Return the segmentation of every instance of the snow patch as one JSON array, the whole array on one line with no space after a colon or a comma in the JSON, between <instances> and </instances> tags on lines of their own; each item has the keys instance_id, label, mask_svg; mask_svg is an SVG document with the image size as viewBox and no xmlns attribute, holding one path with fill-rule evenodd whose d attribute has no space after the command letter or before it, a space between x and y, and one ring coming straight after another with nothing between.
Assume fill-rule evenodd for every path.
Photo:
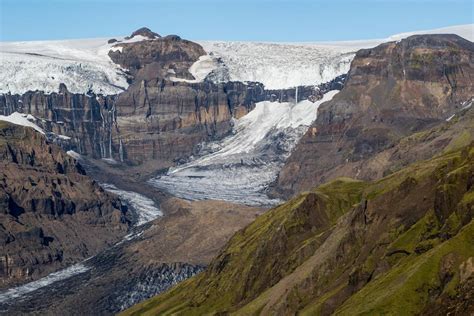
<instances>
[{"instance_id":1,"label":"snow patch","mask_svg":"<svg viewBox=\"0 0 474 316\"><path fill-rule=\"evenodd\" d=\"M42 134L46 136L49 140L53 139L60 139L66 141L71 139L69 136L57 134L50 132L46 132L40 127L36 124L37 118L30 114L26 114L15 112L7 116L0 115L0 121L6 121L16 125L19 125L32 128Z\"/></svg>"},{"instance_id":2,"label":"snow patch","mask_svg":"<svg viewBox=\"0 0 474 316\"><path fill-rule=\"evenodd\" d=\"M218 64L215 58L209 55L204 55L199 57L198 61L197 61L188 69L191 74L196 79L192 80L174 77L170 77L170 80L176 82L184 82L193 83L202 82L213 70L217 68ZM174 69L171 73L169 70L169 73L174 74Z\"/></svg>"},{"instance_id":3,"label":"snow patch","mask_svg":"<svg viewBox=\"0 0 474 316\"><path fill-rule=\"evenodd\" d=\"M16 125L19 125L29 127L34 129L44 135L46 135L45 134L44 130L34 123L37 119L33 116L34 115L15 112L8 116L0 115L0 121L6 121ZM68 136L63 136L66 137Z\"/></svg>"},{"instance_id":4,"label":"snow patch","mask_svg":"<svg viewBox=\"0 0 474 316\"><path fill-rule=\"evenodd\" d=\"M68 150L66 153L66 154L75 159L78 160L82 158L82 156L78 153L72 150Z\"/></svg>"}]
</instances>

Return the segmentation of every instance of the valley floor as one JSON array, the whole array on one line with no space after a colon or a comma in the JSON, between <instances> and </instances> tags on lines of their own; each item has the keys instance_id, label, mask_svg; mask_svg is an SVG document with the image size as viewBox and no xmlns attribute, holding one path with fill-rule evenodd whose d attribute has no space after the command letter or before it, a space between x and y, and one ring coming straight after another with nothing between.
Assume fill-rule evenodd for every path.
<instances>
[{"instance_id":1,"label":"valley floor","mask_svg":"<svg viewBox=\"0 0 474 316\"><path fill-rule=\"evenodd\" d=\"M200 272L212 259L233 233L253 221L266 208L245 206L222 201L187 201L169 196L149 185L121 177L108 175L105 187L122 197L137 212L138 224L123 240L112 247L85 261L32 282L0 292L0 314L19 315L31 313L54 315L65 313L71 315L98 314L107 315L116 313L165 290L171 286ZM103 180L103 171L95 165L82 161L89 173L99 181ZM76 306L82 306L79 311Z\"/></svg>"}]
</instances>

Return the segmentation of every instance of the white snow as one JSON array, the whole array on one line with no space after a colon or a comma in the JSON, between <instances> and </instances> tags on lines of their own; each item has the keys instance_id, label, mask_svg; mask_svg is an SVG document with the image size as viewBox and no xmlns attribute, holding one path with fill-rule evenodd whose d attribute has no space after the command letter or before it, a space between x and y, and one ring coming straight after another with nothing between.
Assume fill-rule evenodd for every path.
<instances>
[{"instance_id":1,"label":"white snow","mask_svg":"<svg viewBox=\"0 0 474 316\"><path fill-rule=\"evenodd\" d=\"M297 103L259 102L253 111L236 121L234 128L234 134L216 143L206 144L208 153L188 163L170 170L166 175L151 179L149 183L159 188L170 192L174 195L183 198L193 200L216 199L252 205L267 205L279 202L268 198L265 193L266 188L275 178L282 165L302 135L306 132L309 125L316 119L317 109L322 103L331 99L339 91L330 91L324 95L323 99L313 103L307 100Z\"/></svg>"},{"instance_id":2,"label":"white snow","mask_svg":"<svg viewBox=\"0 0 474 316\"><path fill-rule=\"evenodd\" d=\"M471 41L474 40L473 30L474 24L470 24L437 29L397 34L384 39L353 41L292 43L247 42L211 41L198 41L208 54L203 57L191 67L190 71L196 79L190 82L198 82L203 80L207 75L214 71L213 81L217 82L226 81L257 81L263 83L267 89L279 89L295 87L301 85L315 85L329 81L342 74L347 73L356 51L362 48L374 47L384 42L395 41L417 34L457 34ZM185 79L174 78L175 81L190 81ZM206 61L204 64L201 59ZM219 58L222 62L218 63Z\"/></svg>"},{"instance_id":3,"label":"white snow","mask_svg":"<svg viewBox=\"0 0 474 316\"><path fill-rule=\"evenodd\" d=\"M156 205L154 201L136 192L122 190L111 184L103 183L101 185L104 189L117 195L128 203L138 214L139 219L137 225L141 225L153 220L164 215L161 211Z\"/></svg>"},{"instance_id":4,"label":"white snow","mask_svg":"<svg viewBox=\"0 0 474 316\"><path fill-rule=\"evenodd\" d=\"M413 35L422 34L456 34L470 41L474 41L474 24L468 24L466 25L460 25L441 28L436 29L419 31L411 32L407 32L393 35L387 38L387 41L398 41Z\"/></svg>"},{"instance_id":5,"label":"white snow","mask_svg":"<svg viewBox=\"0 0 474 316\"><path fill-rule=\"evenodd\" d=\"M191 83L202 82L206 78L209 73L218 67L218 63L217 63L216 59L208 55L204 55L199 57L198 61L196 61L189 69L189 71L192 75L196 79L192 80L182 78L172 77L169 79L176 82L186 82ZM170 73L175 74L173 69Z\"/></svg>"},{"instance_id":6,"label":"white snow","mask_svg":"<svg viewBox=\"0 0 474 316\"><path fill-rule=\"evenodd\" d=\"M416 34L453 33L474 41L474 24L470 24L437 29L397 34L384 39L356 41L291 43L209 41L199 41L208 54L203 56L191 66L190 73L196 78L192 80L171 78L176 81L200 82L213 71L212 80L217 82L230 80L262 82L269 89L289 88L301 85L314 85L331 80L339 75L347 72L356 51L361 48L373 47L384 42L398 40ZM116 37L118 42L107 45L107 38L55 41L7 42L0 42L0 93L21 93L38 90L48 93L57 92L60 83L64 83L72 93L86 93L90 90L107 95L119 93L128 87L123 70L111 61L108 55L109 50L122 50L120 44L151 39L138 35L125 41L123 37Z\"/></svg>"},{"instance_id":7,"label":"white snow","mask_svg":"<svg viewBox=\"0 0 474 316\"><path fill-rule=\"evenodd\" d=\"M81 159L82 156L78 153L72 150L69 150L65 153L68 155L73 158L77 160Z\"/></svg>"},{"instance_id":8,"label":"white snow","mask_svg":"<svg viewBox=\"0 0 474 316\"><path fill-rule=\"evenodd\" d=\"M8 116L0 115L0 121L5 121L9 122L13 124L29 127L33 128L34 129L44 135L45 134L44 130L34 123L37 119L33 116L34 115L15 112ZM66 137L68 136L63 136Z\"/></svg>"},{"instance_id":9,"label":"white snow","mask_svg":"<svg viewBox=\"0 0 474 316\"><path fill-rule=\"evenodd\" d=\"M50 274L36 281L31 282L17 287L12 288L0 293L0 303L4 303L12 299L16 299L29 293L51 284L71 277L85 272L89 270L90 268L81 263L70 266L70 267Z\"/></svg>"},{"instance_id":10,"label":"white snow","mask_svg":"<svg viewBox=\"0 0 474 316\"><path fill-rule=\"evenodd\" d=\"M99 39L70 40L56 41L4 42L0 42L0 92L5 93L21 94L27 91L41 90L47 93L58 92L60 83L64 83L72 93L86 93L90 90L96 93L107 95L119 93L128 87L125 74L121 68L110 60L108 53L114 45L120 43L107 44L107 38Z\"/></svg>"},{"instance_id":11,"label":"white snow","mask_svg":"<svg viewBox=\"0 0 474 316\"><path fill-rule=\"evenodd\" d=\"M5 121L9 122L13 124L29 127L34 129L40 133L49 137L58 138L62 140L68 140L72 139L69 136L57 134L50 132L46 132L40 127L36 124L37 118L30 114L26 114L17 112L15 112L7 116L0 115L0 121Z\"/></svg>"},{"instance_id":12,"label":"white snow","mask_svg":"<svg viewBox=\"0 0 474 316\"><path fill-rule=\"evenodd\" d=\"M294 87L300 85L315 85L329 81L340 75L348 72L352 60L356 49L350 46L339 47L330 45L306 43L302 44L268 43L246 42L228 42L206 41L200 43L208 53L212 53L213 58L219 58L223 61L215 70L215 82L226 81L257 81L263 83L267 89L277 89Z\"/></svg>"},{"instance_id":13,"label":"white snow","mask_svg":"<svg viewBox=\"0 0 474 316\"><path fill-rule=\"evenodd\" d=\"M450 116L445 120L448 122L452 120L453 117L454 119L455 115L456 114L454 114Z\"/></svg>"}]
</instances>

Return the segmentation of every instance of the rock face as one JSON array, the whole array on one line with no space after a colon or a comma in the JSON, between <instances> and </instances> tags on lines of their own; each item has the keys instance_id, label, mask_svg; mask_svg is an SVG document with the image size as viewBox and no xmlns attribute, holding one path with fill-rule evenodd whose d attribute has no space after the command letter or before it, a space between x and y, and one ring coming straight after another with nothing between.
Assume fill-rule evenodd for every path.
<instances>
[{"instance_id":1,"label":"rock face","mask_svg":"<svg viewBox=\"0 0 474 316\"><path fill-rule=\"evenodd\" d=\"M111 139L114 127L115 113L114 108L115 96L97 96L91 93L86 95L69 93L65 85L61 85L60 93L46 94L38 91L34 92L28 92L22 95L9 95L11 94L0 95L0 108L3 115L9 115L15 111L30 114L42 119L37 122L43 129L62 135L69 135L71 138L68 145L64 144L67 149L72 149L82 154L86 154L96 158L105 158L113 156L111 148Z\"/></svg>"},{"instance_id":2,"label":"rock face","mask_svg":"<svg viewBox=\"0 0 474 316\"><path fill-rule=\"evenodd\" d=\"M58 147L47 142L44 136L32 129L0 121L0 223L0 241L2 245L0 252L0 287L8 287L15 284L36 279L48 273L86 258L95 254L104 248L120 240L127 232L129 225L126 215L126 209L119 199L107 193L94 181L87 176L81 166L72 158L68 156Z\"/></svg>"},{"instance_id":3,"label":"rock face","mask_svg":"<svg viewBox=\"0 0 474 316\"><path fill-rule=\"evenodd\" d=\"M109 52L110 59L128 70L135 80L149 80L159 78L164 78L172 74L178 77L188 79L194 79L188 70L193 63L197 61L199 57L207 54L199 44L190 41L184 40L177 36L168 36L156 38L141 34L142 32L138 29L139 34L151 39L129 43L117 43L114 47L118 48Z\"/></svg>"},{"instance_id":4,"label":"rock face","mask_svg":"<svg viewBox=\"0 0 474 316\"><path fill-rule=\"evenodd\" d=\"M302 190L306 190L332 177L344 175L368 179L372 179L391 168L387 163L377 167L371 164L372 171L368 172L366 162L377 154L397 144L401 138L430 128L442 122L465 106L474 97L474 44L455 35L421 35L410 37L399 42L386 43L372 49L365 49L358 52L353 62L344 88L333 100L321 106L318 111L318 118L287 161L275 184L274 193L286 197Z\"/></svg>"},{"instance_id":5,"label":"rock face","mask_svg":"<svg viewBox=\"0 0 474 316\"><path fill-rule=\"evenodd\" d=\"M440 314L444 311L455 311L462 316L474 312L472 298L472 259L474 255L474 185L474 143L427 161L416 163L389 176L373 182L366 182L343 178L325 184L261 215L252 224L235 234L225 247L204 272L167 292L127 310L124 315L173 313L191 315L213 314L262 315L301 315L420 314Z\"/></svg>"}]
</instances>

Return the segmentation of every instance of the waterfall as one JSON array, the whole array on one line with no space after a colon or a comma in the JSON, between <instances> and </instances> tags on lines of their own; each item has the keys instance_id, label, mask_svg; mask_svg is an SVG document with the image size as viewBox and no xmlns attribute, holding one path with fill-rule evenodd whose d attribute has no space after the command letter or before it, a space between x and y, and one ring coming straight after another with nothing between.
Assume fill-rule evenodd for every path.
<instances>
[{"instance_id":1,"label":"waterfall","mask_svg":"<svg viewBox=\"0 0 474 316\"><path fill-rule=\"evenodd\" d=\"M298 86L296 86L295 93L295 104L298 103Z\"/></svg>"},{"instance_id":2,"label":"waterfall","mask_svg":"<svg viewBox=\"0 0 474 316\"><path fill-rule=\"evenodd\" d=\"M112 155L112 130L110 125L109 127L109 158L113 159L111 158L113 158Z\"/></svg>"},{"instance_id":3,"label":"waterfall","mask_svg":"<svg viewBox=\"0 0 474 316\"><path fill-rule=\"evenodd\" d=\"M124 161L124 157L123 144L121 139L119 139L119 151L120 161L122 162Z\"/></svg>"}]
</instances>

